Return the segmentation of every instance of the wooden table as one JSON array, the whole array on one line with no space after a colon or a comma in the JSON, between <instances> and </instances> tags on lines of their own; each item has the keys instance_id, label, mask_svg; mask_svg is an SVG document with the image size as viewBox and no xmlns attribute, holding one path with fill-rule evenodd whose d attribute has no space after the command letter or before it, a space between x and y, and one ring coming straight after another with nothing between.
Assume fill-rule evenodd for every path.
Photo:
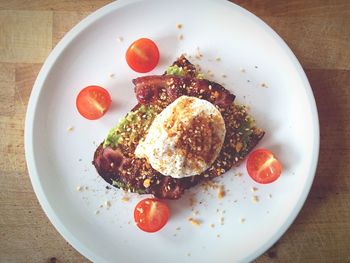
<instances>
[{"instance_id":1,"label":"wooden table","mask_svg":"<svg viewBox=\"0 0 350 263\"><path fill-rule=\"evenodd\" d=\"M346 137L350 135L350 0L297 0L293 1L273 0L236 0L235 2L259 16L281 35L298 57L308 76L317 102L321 131L321 148L318 169L310 194L299 216L283 237L267 252L255 262L350 262L350 140ZM87 262L87 260L72 248L57 232L48 220L41 208L31 186L25 162L23 138L25 111L33 83L45 59L51 50L67 31L84 17L110 1L106 0L76 1L44 0L0 0L0 132L0 262Z\"/></svg>"}]
</instances>

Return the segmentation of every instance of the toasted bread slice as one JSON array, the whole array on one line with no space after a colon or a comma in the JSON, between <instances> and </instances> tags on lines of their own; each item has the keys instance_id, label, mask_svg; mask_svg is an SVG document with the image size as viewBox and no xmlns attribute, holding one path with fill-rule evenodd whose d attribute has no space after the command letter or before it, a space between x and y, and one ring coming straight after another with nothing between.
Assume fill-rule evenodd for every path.
<instances>
[{"instance_id":1,"label":"toasted bread slice","mask_svg":"<svg viewBox=\"0 0 350 263\"><path fill-rule=\"evenodd\" d=\"M244 106L240 106L234 103L235 96L219 84L202 78L194 66L182 55L173 64L163 76L149 76L138 78L134 80L136 96L139 102L110 132L105 141L99 145L94 155L94 164L98 172L105 181L114 186L132 192L136 192L140 194L152 194L156 197L164 199L179 199L185 190L205 180L209 180L219 176L241 162L263 137L264 133L260 128L256 127L254 121L248 114ZM146 159L135 158L134 151L140 140L145 137L154 118L168 105L181 95L193 96L207 100L216 106L220 111L225 122L226 130L225 142L218 157L211 167L201 174L179 179L163 175L152 168Z\"/></svg>"}]
</instances>

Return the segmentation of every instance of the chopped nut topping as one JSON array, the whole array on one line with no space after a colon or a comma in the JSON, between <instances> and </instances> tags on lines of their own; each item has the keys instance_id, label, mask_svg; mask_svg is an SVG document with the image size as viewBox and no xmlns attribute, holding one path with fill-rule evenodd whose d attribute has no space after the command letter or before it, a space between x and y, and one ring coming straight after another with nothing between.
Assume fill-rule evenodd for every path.
<instances>
[{"instance_id":1,"label":"chopped nut topping","mask_svg":"<svg viewBox=\"0 0 350 263\"><path fill-rule=\"evenodd\" d=\"M178 37L179 40L183 40L184 36L183 38L183 34L180 34Z\"/></svg>"},{"instance_id":2,"label":"chopped nut topping","mask_svg":"<svg viewBox=\"0 0 350 263\"><path fill-rule=\"evenodd\" d=\"M223 185L221 185L218 190L218 191L217 195L218 199L222 199L225 195L226 193Z\"/></svg>"},{"instance_id":3,"label":"chopped nut topping","mask_svg":"<svg viewBox=\"0 0 350 263\"><path fill-rule=\"evenodd\" d=\"M244 223L245 222L245 218L241 218L240 221L240 223Z\"/></svg>"},{"instance_id":4,"label":"chopped nut topping","mask_svg":"<svg viewBox=\"0 0 350 263\"><path fill-rule=\"evenodd\" d=\"M145 188L148 188L150 186L151 180L148 178L144 180L143 184Z\"/></svg>"},{"instance_id":5,"label":"chopped nut topping","mask_svg":"<svg viewBox=\"0 0 350 263\"><path fill-rule=\"evenodd\" d=\"M255 203L259 202L259 200L258 196L254 195L252 198L253 203Z\"/></svg>"},{"instance_id":6,"label":"chopped nut topping","mask_svg":"<svg viewBox=\"0 0 350 263\"><path fill-rule=\"evenodd\" d=\"M193 225L198 227L199 225L200 227L201 221L200 220L194 219L191 217L187 219L189 220L188 221Z\"/></svg>"},{"instance_id":7,"label":"chopped nut topping","mask_svg":"<svg viewBox=\"0 0 350 263\"><path fill-rule=\"evenodd\" d=\"M105 201L104 205L106 205L104 206L108 208L111 207L111 203L108 199L107 201Z\"/></svg>"},{"instance_id":8,"label":"chopped nut topping","mask_svg":"<svg viewBox=\"0 0 350 263\"><path fill-rule=\"evenodd\" d=\"M183 28L182 27L182 24L178 23L177 25L176 23L176 28L179 29Z\"/></svg>"},{"instance_id":9,"label":"chopped nut topping","mask_svg":"<svg viewBox=\"0 0 350 263\"><path fill-rule=\"evenodd\" d=\"M216 60L217 61L221 61L221 58L220 57L216 57L215 61Z\"/></svg>"},{"instance_id":10,"label":"chopped nut topping","mask_svg":"<svg viewBox=\"0 0 350 263\"><path fill-rule=\"evenodd\" d=\"M122 200L120 201L127 202L131 199L129 197L125 196L120 199Z\"/></svg>"},{"instance_id":11,"label":"chopped nut topping","mask_svg":"<svg viewBox=\"0 0 350 263\"><path fill-rule=\"evenodd\" d=\"M203 58L203 56L200 51L199 48L200 47L197 47L195 57L197 59L201 59L202 56Z\"/></svg>"},{"instance_id":12,"label":"chopped nut topping","mask_svg":"<svg viewBox=\"0 0 350 263\"><path fill-rule=\"evenodd\" d=\"M77 186L76 188L76 192L77 191L79 192L83 190L83 187L81 186Z\"/></svg>"},{"instance_id":13,"label":"chopped nut topping","mask_svg":"<svg viewBox=\"0 0 350 263\"><path fill-rule=\"evenodd\" d=\"M261 83L261 87L268 88L267 84L265 83Z\"/></svg>"},{"instance_id":14,"label":"chopped nut topping","mask_svg":"<svg viewBox=\"0 0 350 263\"><path fill-rule=\"evenodd\" d=\"M255 187L252 187L251 190L253 193L257 191L259 189Z\"/></svg>"},{"instance_id":15,"label":"chopped nut topping","mask_svg":"<svg viewBox=\"0 0 350 263\"><path fill-rule=\"evenodd\" d=\"M123 37L117 37L117 41L119 42L123 42Z\"/></svg>"},{"instance_id":16,"label":"chopped nut topping","mask_svg":"<svg viewBox=\"0 0 350 263\"><path fill-rule=\"evenodd\" d=\"M74 128L75 127L71 126L67 128L67 131L70 132L74 130Z\"/></svg>"},{"instance_id":17,"label":"chopped nut topping","mask_svg":"<svg viewBox=\"0 0 350 263\"><path fill-rule=\"evenodd\" d=\"M243 143L241 142L237 142L237 145L236 143L235 148L236 152L240 152L243 146Z\"/></svg>"},{"instance_id":18,"label":"chopped nut topping","mask_svg":"<svg viewBox=\"0 0 350 263\"><path fill-rule=\"evenodd\" d=\"M215 227L215 224L211 224L210 227L213 228Z\"/></svg>"}]
</instances>

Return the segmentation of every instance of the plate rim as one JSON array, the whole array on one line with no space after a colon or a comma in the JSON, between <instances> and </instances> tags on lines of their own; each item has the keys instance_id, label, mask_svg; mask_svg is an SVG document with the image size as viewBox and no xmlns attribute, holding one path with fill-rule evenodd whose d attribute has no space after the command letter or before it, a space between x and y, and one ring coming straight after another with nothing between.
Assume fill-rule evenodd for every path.
<instances>
[{"instance_id":1,"label":"plate rim","mask_svg":"<svg viewBox=\"0 0 350 263\"><path fill-rule=\"evenodd\" d=\"M92 252L66 228L57 215L44 193L43 187L39 179L34 153L33 136L33 127L38 103L37 103L46 80L56 60L60 55L76 36L97 20L111 12L125 6L145 0L119 0L110 3L98 9L90 14L73 27L58 43L50 53L44 63L36 79L31 92L27 108L25 119L24 137L25 155L28 171L32 186L40 204L47 217L55 228L65 240L69 242L77 251L90 260L98 262L106 262L106 259ZM295 55L286 43L272 28L256 15L234 3L222 0L206 0L226 5L229 8L239 9L243 13L260 24L276 41L281 46L293 65L293 67L297 72L304 86L312 118L312 126L315 130L312 153L313 152L310 168L310 174L304 184L304 188L299 196L299 199L292 210L288 218L271 238L263 244L257 250L253 251L242 260L244 262L249 262L257 258L265 252L277 241L282 237L295 220L302 208L310 191L316 172L318 162L320 142L320 135L319 120L316 103L311 86L301 65Z\"/></svg>"}]
</instances>

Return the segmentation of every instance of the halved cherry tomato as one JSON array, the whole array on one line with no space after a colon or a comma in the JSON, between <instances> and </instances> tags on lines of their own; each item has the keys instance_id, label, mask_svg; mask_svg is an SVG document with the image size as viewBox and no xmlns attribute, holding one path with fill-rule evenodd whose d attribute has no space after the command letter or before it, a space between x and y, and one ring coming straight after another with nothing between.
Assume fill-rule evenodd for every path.
<instances>
[{"instance_id":1,"label":"halved cherry tomato","mask_svg":"<svg viewBox=\"0 0 350 263\"><path fill-rule=\"evenodd\" d=\"M266 149L259 149L252 152L248 157L246 165L248 173L254 181L263 184L267 184L272 182L276 180L280 177L282 170L282 166L280 162L276 158L273 153Z\"/></svg>"},{"instance_id":2,"label":"halved cherry tomato","mask_svg":"<svg viewBox=\"0 0 350 263\"><path fill-rule=\"evenodd\" d=\"M147 38L141 38L132 43L127 50L126 55L126 60L129 66L135 71L141 73L145 73L150 71L155 68L158 63L159 59L159 51L157 45L151 40Z\"/></svg>"},{"instance_id":3,"label":"halved cherry tomato","mask_svg":"<svg viewBox=\"0 0 350 263\"><path fill-rule=\"evenodd\" d=\"M167 205L160 200L151 198L146 199L142 200L136 205L134 212L134 218L135 222L140 229L147 232L155 232L159 230L167 223L169 216L169 209Z\"/></svg>"},{"instance_id":4,"label":"halved cherry tomato","mask_svg":"<svg viewBox=\"0 0 350 263\"><path fill-rule=\"evenodd\" d=\"M109 92L105 89L99 86L88 86L80 91L77 97L76 102L76 106L79 113L84 117L90 120L94 120L99 118L103 116L108 109L111 103L111 98Z\"/></svg>"}]
</instances>

